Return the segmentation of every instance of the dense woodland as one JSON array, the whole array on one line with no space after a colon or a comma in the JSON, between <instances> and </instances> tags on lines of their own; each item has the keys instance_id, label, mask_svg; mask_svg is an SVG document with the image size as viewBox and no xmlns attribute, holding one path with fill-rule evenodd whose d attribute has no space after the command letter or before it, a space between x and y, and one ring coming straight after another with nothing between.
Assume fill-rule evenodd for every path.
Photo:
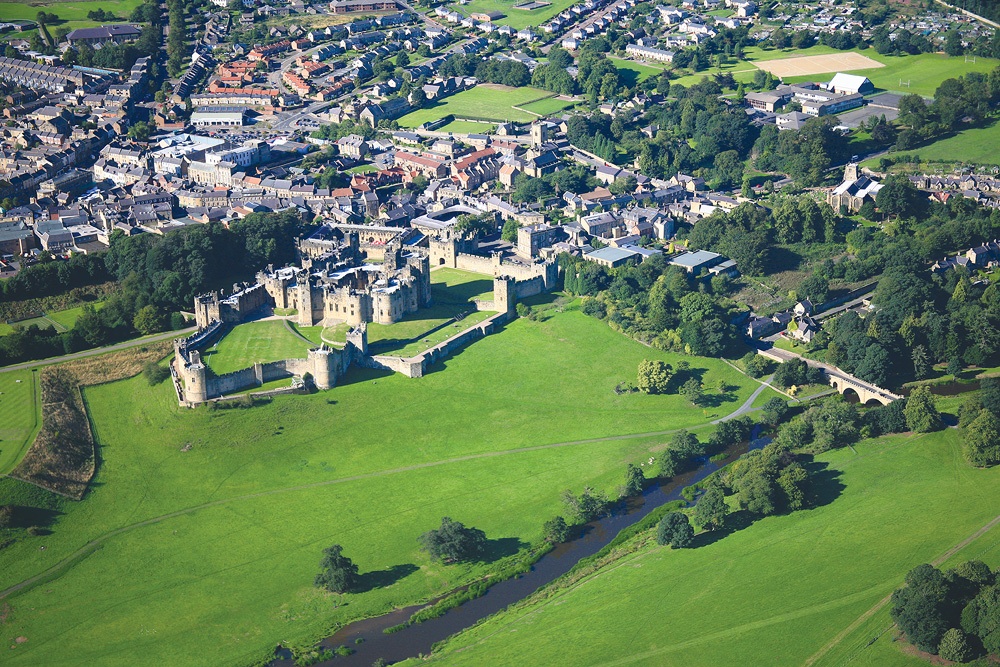
<instances>
[{"instance_id":1,"label":"dense woodland","mask_svg":"<svg viewBox=\"0 0 1000 667\"><path fill-rule=\"evenodd\" d=\"M0 300L9 301L61 293L72 287L104 282L110 278L120 282L122 289L109 296L100 310L88 306L72 329L63 333L30 325L0 338L0 365L68 353L112 343L139 334L147 334L183 326L184 320L178 311L190 309L194 295L207 290L227 287L269 264L284 264L295 259L295 241L306 229L296 210L278 214L253 214L227 228L217 223L193 227L164 236L146 234L130 237L118 232L112 234L110 250L103 254L72 257L68 262L45 261L27 268L11 279L0 282Z\"/></svg>"}]
</instances>

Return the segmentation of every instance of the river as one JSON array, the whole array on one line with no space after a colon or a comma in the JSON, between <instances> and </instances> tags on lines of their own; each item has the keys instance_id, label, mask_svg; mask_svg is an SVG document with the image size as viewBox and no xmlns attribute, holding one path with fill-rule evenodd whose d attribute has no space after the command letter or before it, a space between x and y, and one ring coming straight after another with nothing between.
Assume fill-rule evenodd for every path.
<instances>
[{"instance_id":1,"label":"river","mask_svg":"<svg viewBox=\"0 0 1000 667\"><path fill-rule=\"evenodd\" d=\"M383 633L384 629L404 623L413 613L427 605L423 604L399 609L385 615L351 623L319 643L321 647L333 649L343 645L356 651L348 656L339 656L317 664L331 667L342 666L370 667L378 657L390 664L429 653L433 644L474 625L479 621L530 595L542 586L551 582L569 571L577 562L596 553L610 542L622 530L636 523L652 511L668 502L681 499L682 489L704 479L720 467L706 458L696 470L677 476L666 483L649 485L640 496L616 503L611 515L587 524L580 537L559 545L540 559L529 572L519 577L499 582L483 596L469 601L439 617L415 624L390 634ZM750 449L759 449L771 441L764 437L729 448L728 462ZM280 647L268 667L295 667L289 651Z\"/></svg>"}]
</instances>

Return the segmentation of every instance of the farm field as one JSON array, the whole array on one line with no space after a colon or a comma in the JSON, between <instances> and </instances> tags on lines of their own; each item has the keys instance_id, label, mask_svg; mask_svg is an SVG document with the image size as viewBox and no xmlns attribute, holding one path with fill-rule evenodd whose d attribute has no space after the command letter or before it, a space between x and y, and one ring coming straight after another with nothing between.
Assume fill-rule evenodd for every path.
<instances>
[{"instance_id":1,"label":"farm field","mask_svg":"<svg viewBox=\"0 0 1000 667\"><path fill-rule=\"evenodd\" d=\"M448 642L440 654L426 662L445 665L520 665L528 653L536 664L734 665L739 664L802 665L817 657L816 665L918 665L927 663L904 656L887 632L872 648L864 645L889 624L887 609L836 644L831 641L900 584L909 568L938 558L989 523L1000 511L995 495L1000 488L1000 470L975 470L965 463L957 430L921 436L895 436L820 455L815 463L826 468L820 506L786 516L765 518L742 530L719 536L706 536L696 548L672 551L650 543L593 575L521 609L505 612ZM998 528L994 528L950 559L952 565L970 558L985 558L995 567L1000 561Z\"/></svg>"},{"instance_id":2,"label":"farm field","mask_svg":"<svg viewBox=\"0 0 1000 667\"><path fill-rule=\"evenodd\" d=\"M482 84L471 89L455 94L432 106L409 113L398 120L400 127L415 128L426 122L436 120L450 114L457 117L470 116L481 119L499 122L513 121L528 122L536 118L532 114L511 108L552 94L550 92L529 87L513 88L492 84Z\"/></svg>"},{"instance_id":3,"label":"farm field","mask_svg":"<svg viewBox=\"0 0 1000 667\"><path fill-rule=\"evenodd\" d=\"M576 101L559 99L559 97L554 96L548 98L529 103L521 106L522 109L544 116L555 114L574 106Z\"/></svg>"},{"instance_id":4,"label":"farm field","mask_svg":"<svg viewBox=\"0 0 1000 667\"><path fill-rule=\"evenodd\" d=\"M88 12L100 9L114 13L123 22L127 22L129 16L142 0L111 0L107 2L96 0L70 1L70 2L28 0L24 2L0 2L0 21L15 20L34 20L39 11L56 14L61 20L50 25L50 31L71 21L73 27L86 27L84 23L91 25L102 25L89 20L87 16Z\"/></svg>"},{"instance_id":5,"label":"farm field","mask_svg":"<svg viewBox=\"0 0 1000 667\"><path fill-rule=\"evenodd\" d=\"M654 432L700 425L741 405L756 385L720 361L687 357L709 387L723 380L736 389L718 407L693 411L681 396L615 395L614 385L632 378L642 358L661 358L676 364L682 357L648 349L570 307L542 321L516 320L501 333L475 343L419 379L369 371L353 371L337 389L308 396L283 397L248 410L181 410L168 381L151 388L142 377L84 390L102 454L97 483L84 502L67 504L40 552L36 541L24 540L0 551L0 587L8 587L51 567L90 542L101 547L35 587L4 599L10 610L4 636L29 638L4 657L9 665L137 664L244 665L265 657L277 643L306 643L338 624L431 597L481 574L483 565L441 566L418 551L416 537L447 515L486 531L495 558L540 537L541 522L560 511L559 492L589 484L611 491L622 481L625 463L643 459L667 437ZM366 592L342 597L319 593L312 585L322 548L340 542L373 587ZM623 434L636 436L602 441L576 441Z\"/></svg>"},{"instance_id":6,"label":"farm field","mask_svg":"<svg viewBox=\"0 0 1000 667\"><path fill-rule=\"evenodd\" d=\"M40 390L37 383L37 374L29 370L0 373L0 475L5 475L15 467L29 447L40 424Z\"/></svg>"},{"instance_id":7,"label":"farm field","mask_svg":"<svg viewBox=\"0 0 1000 667\"><path fill-rule=\"evenodd\" d=\"M257 362L267 362L293 358L304 358L310 345L288 330L284 320L265 320L237 325L212 347L204 351L202 358L215 374L220 375L248 367Z\"/></svg>"},{"instance_id":8,"label":"farm field","mask_svg":"<svg viewBox=\"0 0 1000 667\"><path fill-rule=\"evenodd\" d=\"M503 13L505 17L492 21L497 25L508 25L519 30L526 27L540 25L574 4L573 0L543 0L552 3L548 6L532 10L513 9L514 5L521 4L522 0L472 0L466 4L452 4L450 8L466 16L480 12L485 13L496 11Z\"/></svg>"},{"instance_id":9,"label":"farm field","mask_svg":"<svg viewBox=\"0 0 1000 667\"><path fill-rule=\"evenodd\" d=\"M996 148L1000 143L1000 123L988 127L967 129L953 136L942 139L922 147L892 155L893 157L918 155L922 162L955 163L994 165L1000 164L1000 157ZM877 167L879 162L878 158L864 162L869 166Z\"/></svg>"}]
</instances>

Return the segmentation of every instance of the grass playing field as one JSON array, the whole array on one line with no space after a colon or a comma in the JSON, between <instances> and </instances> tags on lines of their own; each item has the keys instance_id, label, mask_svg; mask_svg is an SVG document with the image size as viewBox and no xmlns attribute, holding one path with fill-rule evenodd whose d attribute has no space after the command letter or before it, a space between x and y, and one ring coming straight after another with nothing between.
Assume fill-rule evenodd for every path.
<instances>
[{"instance_id":1,"label":"grass playing field","mask_svg":"<svg viewBox=\"0 0 1000 667\"><path fill-rule=\"evenodd\" d=\"M311 345L292 333L284 321L278 320L266 320L237 325L212 347L204 351L202 357L213 372L220 375L249 367L258 361L263 363L292 358L304 358Z\"/></svg>"},{"instance_id":2,"label":"grass playing field","mask_svg":"<svg viewBox=\"0 0 1000 667\"><path fill-rule=\"evenodd\" d=\"M657 76L663 71L662 67L652 64L646 64L618 58L613 58L612 62L619 71L621 79L629 86L633 86L636 82L641 82L652 76Z\"/></svg>"},{"instance_id":3,"label":"grass playing field","mask_svg":"<svg viewBox=\"0 0 1000 667\"><path fill-rule=\"evenodd\" d=\"M26 0L18 2L0 2L0 20L29 20L34 21L39 11L44 11L58 16L60 20L51 24L51 29L72 23L71 27L82 27L82 21L94 25L101 25L88 20L87 13L99 9L114 13L122 22L127 21L129 16L142 0L110 0L106 2L101 0L93 0L62 2L54 1Z\"/></svg>"},{"instance_id":4,"label":"grass playing field","mask_svg":"<svg viewBox=\"0 0 1000 667\"><path fill-rule=\"evenodd\" d=\"M457 134L475 134L490 133L495 130L496 125L491 123L483 123L471 121L453 121L441 127L438 131L443 132L451 132Z\"/></svg>"},{"instance_id":5,"label":"grass playing field","mask_svg":"<svg viewBox=\"0 0 1000 667\"><path fill-rule=\"evenodd\" d=\"M872 49L867 49L859 53L883 64L882 68L851 70L851 74L867 76L878 89L904 93L913 93L930 98L943 81L949 78L955 78L970 72L980 72L985 73L993 70L1000 63L997 59L979 58L973 63L971 59L966 62L964 57L951 57L935 53L930 53L913 56L881 56ZM796 77L788 77L783 80L787 83L799 83L805 81L825 82L833 78L833 74Z\"/></svg>"},{"instance_id":6,"label":"grass playing field","mask_svg":"<svg viewBox=\"0 0 1000 667\"><path fill-rule=\"evenodd\" d=\"M552 94L546 91L529 87L513 88L491 84L480 84L474 88L455 94L432 106L409 113L398 120L400 127L415 128L425 122L436 120L450 114L460 119L466 116L478 119L499 122L513 121L528 122L537 117L512 107Z\"/></svg>"},{"instance_id":7,"label":"grass playing field","mask_svg":"<svg viewBox=\"0 0 1000 667\"><path fill-rule=\"evenodd\" d=\"M37 381L37 373L26 370L0 373L0 476L9 473L17 464L32 442L40 424L40 392Z\"/></svg>"},{"instance_id":8,"label":"grass playing field","mask_svg":"<svg viewBox=\"0 0 1000 667\"><path fill-rule=\"evenodd\" d=\"M574 4L574 0L544 0L551 3L549 6L531 10L512 9L514 5L521 4L523 0L471 0L464 4L458 3L451 5L452 9L466 16L479 12L486 13L494 11L501 12L504 16L491 22L497 25L508 25L518 30L531 26L538 26L546 22L551 18Z\"/></svg>"},{"instance_id":9,"label":"grass playing field","mask_svg":"<svg viewBox=\"0 0 1000 667\"><path fill-rule=\"evenodd\" d=\"M277 643L304 643L338 624L432 597L482 573L482 565L434 565L417 548L416 538L447 515L486 531L494 556L539 538L542 522L560 511L560 491L589 484L611 491L623 480L625 463L641 460L669 436L647 433L703 424L742 405L756 385L720 361L687 357L710 388L722 380L737 388L717 408L694 409L680 396L615 395L615 384L633 379L639 360L657 357L676 364L682 357L652 350L612 331L608 326L569 307L540 321L521 319L465 349L419 379L355 370L335 389L313 395L281 397L253 409L217 411L180 409L168 381L151 388L142 377L85 389L102 461L94 488L83 502L67 505L47 537L25 539L0 551L0 589L52 568L88 544L98 548L51 574L44 584L5 599L4 639L28 638L5 653L4 664L50 666L163 664L220 666L249 664L266 656ZM311 586L323 548L340 542L375 588L343 597L322 594ZM574 442L622 434L638 434L631 438Z\"/></svg>"},{"instance_id":10,"label":"grass playing field","mask_svg":"<svg viewBox=\"0 0 1000 667\"><path fill-rule=\"evenodd\" d=\"M742 530L706 540L698 548L675 550L648 546L566 589L522 609L505 613L455 638L432 663L451 665L515 665L530 655L532 664L615 665L801 665L818 656L817 666L852 664L879 665L927 664L902 655L887 632L873 648L864 645L889 623L887 612L833 645L838 634L900 585L908 569L933 560L978 531L999 513L1000 469L974 470L962 459L959 432L950 430L927 436L896 436L821 455L817 462L825 466L824 503L819 507L785 516L762 519ZM1000 561L1000 528L994 528L951 559L951 565L969 558L985 558L995 567Z\"/></svg>"},{"instance_id":11,"label":"grass playing field","mask_svg":"<svg viewBox=\"0 0 1000 667\"><path fill-rule=\"evenodd\" d=\"M571 100L564 100L554 96L519 106L522 109L544 116L556 114L577 104Z\"/></svg>"}]
</instances>

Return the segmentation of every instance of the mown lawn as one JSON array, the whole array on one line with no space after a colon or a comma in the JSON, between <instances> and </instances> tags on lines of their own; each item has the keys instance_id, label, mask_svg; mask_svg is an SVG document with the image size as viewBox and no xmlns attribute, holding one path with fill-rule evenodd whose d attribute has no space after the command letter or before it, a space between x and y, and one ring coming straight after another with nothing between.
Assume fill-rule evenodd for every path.
<instances>
[{"instance_id":1,"label":"mown lawn","mask_svg":"<svg viewBox=\"0 0 1000 667\"><path fill-rule=\"evenodd\" d=\"M212 370L219 375L246 368L257 362L263 363L292 358L305 358L310 345L290 332L282 320L266 320L237 325L212 347L204 351L202 358Z\"/></svg>"},{"instance_id":2,"label":"mown lawn","mask_svg":"<svg viewBox=\"0 0 1000 667\"><path fill-rule=\"evenodd\" d=\"M522 109L545 116L556 114L577 104L570 100L563 100L555 96L544 99L529 103L521 106Z\"/></svg>"},{"instance_id":3,"label":"mown lawn","mask_svg":"<svg viewBox=\"0 0 1000 667\"><path fill-rule=\"evenodd\" d=\"M0 20L4 21L13 20L29 20L34 21L39 11L57 15L61 21L88 21L87 13L99 9L103 9L116 15L123 22L127 22L130 15L142 0L110 0L106 2L101 0L91 0L64 2L58 1L50 2L35 0L28 0L24 2L0 2ZM55 22L49 26L50 31L64 24L60 22ZM81 27L74 24L72 27Z\"/></svg>"},{"instance_id":4,"label":"mown lawn","mask_svg":"<svg viewBox=\"0 0 1000 667\"><path fill-rule=\"evenodd\" d=\"M924 436L899 436L872 441L817 457L823 467L822 506L785 516L765 518L738 532L703 539L695 549L672 550L650 545L541 602L497 617L453 639L431 663L449 665L520 665L528 654L534 664L613 665L801 665L901 583L906 572L918 564L932 561L1000 514L1000 469L974 470L963 460L959 432L951 430ZM903 657L887 632L873 648L864 647L888 623L886 611L830 650L816 665L862 664L866 665L925 664ZM987 557L994 566L1000 561L996 527L950 561Z\"/></svg>"},{"instance_id":5,"label":"mown lawn","mask_svg":"<svg viewBox=\"0 0 1000 667\"><path fill-rule=\"evenodd\" d=\"M493 123L483 123L471 121L452 121L438 129L442 132L450 132L458 134L475 134L490 133L494 131L496 127Z\"/></svg>"},{"instance_id":6,"label":"mown lawn","mask_svg":"<svg viewBox=\"0 0 1000 667\"><path fill-rule=\"evenodd\" d=\"M705 424L715 415L729 413L744 402L756 385L720 361L660 353L615 333L608 326L569 307L542 321L516 320L495 335L476 342L419 379L355 370L336 389L307 396L287 396L247 410L180 409L169 382L151 388L142 377L84 390L100 447L101 465L92 491L83 502L68 505L45 538L28 538L0 551L0 589L42 572L96 539L100 548L36 587L9 597L3 639L28 638L5 653L4 664L47 666L165 664L217 667L248 664L266 657L277 643L303 643L344 622L436 596L481 574L483 565L434 565L417 548L417 536L448 516L485 530L498 556L502 537L511 545L539 540L542 522L560 512L560 492L589 484L611 491L623 481L625 463L641 460L670 436L648 433ZM634 379L637 363L646 357L689 362L710 387L722 380L737 388L718 408L694 409L680 396L615 395L615 384ZM311 586L323 548L338 542L364 573L378 572L382 587L342 597L320 593ZM581 443L576 441L623 434L637 437Z\"/></svg>"},{"instance_id":7,"label":"mown lawn","mask_svg":"<svg viewBox=\"0 0 1000 667\"><path fill-rule=\"evenodd\" d=\"M514 88L492 84L480 84L474 88L458 93L428 107L409 113L398 120L400 127L414 128L426 122L436 120L450 114L454 115L459 119L467 116L477 120L483 120L499 122L513 121L528 122L536 118L531 114L512 107L552 94L546 91L529 87Z\"/></svg>"},{"instance_id":8,"label":"mown lawn","mask_svg":"<svg viewBox=\"0 0 1000 667\"><path fill-rule=\"evenodd\" d=\"M617 58L613 58L611 61L619 71L621 77L627 85L631 86L638 82L641 82L652 76L657 76L663 71L664 67L653 64L647 64L634 61Z\"/></svg>"},{"instance_id":9,"label":"mown lawn","mask_svg":"<svg viewBox=\"0 0 1000 667\"><path fill-rule=\"evenodd\" d=\"M40 424L40 390L37 384L37 373L28 370L0 373L0 476L9 473L17 464L32 442Z\"/></svg>"},{"instance_id":10,"label":"mown lawn","mask_svg":"<svg viewBox=\"0 0 1000 667\"><path fill-rule=\"evenodd\" d=\"M574 0L544 0L551 3L549 6L531 10L512 9L513 5L520 4L523 0L472 0L466 4L453 4L450 8L466 16L480 12L485 13L496 11L501 12L504 16L491 22L497 25L508 25L518 30L531 26L538 26L546 22L551 18L574 4Z\"/></svg>"}]
</instances>

